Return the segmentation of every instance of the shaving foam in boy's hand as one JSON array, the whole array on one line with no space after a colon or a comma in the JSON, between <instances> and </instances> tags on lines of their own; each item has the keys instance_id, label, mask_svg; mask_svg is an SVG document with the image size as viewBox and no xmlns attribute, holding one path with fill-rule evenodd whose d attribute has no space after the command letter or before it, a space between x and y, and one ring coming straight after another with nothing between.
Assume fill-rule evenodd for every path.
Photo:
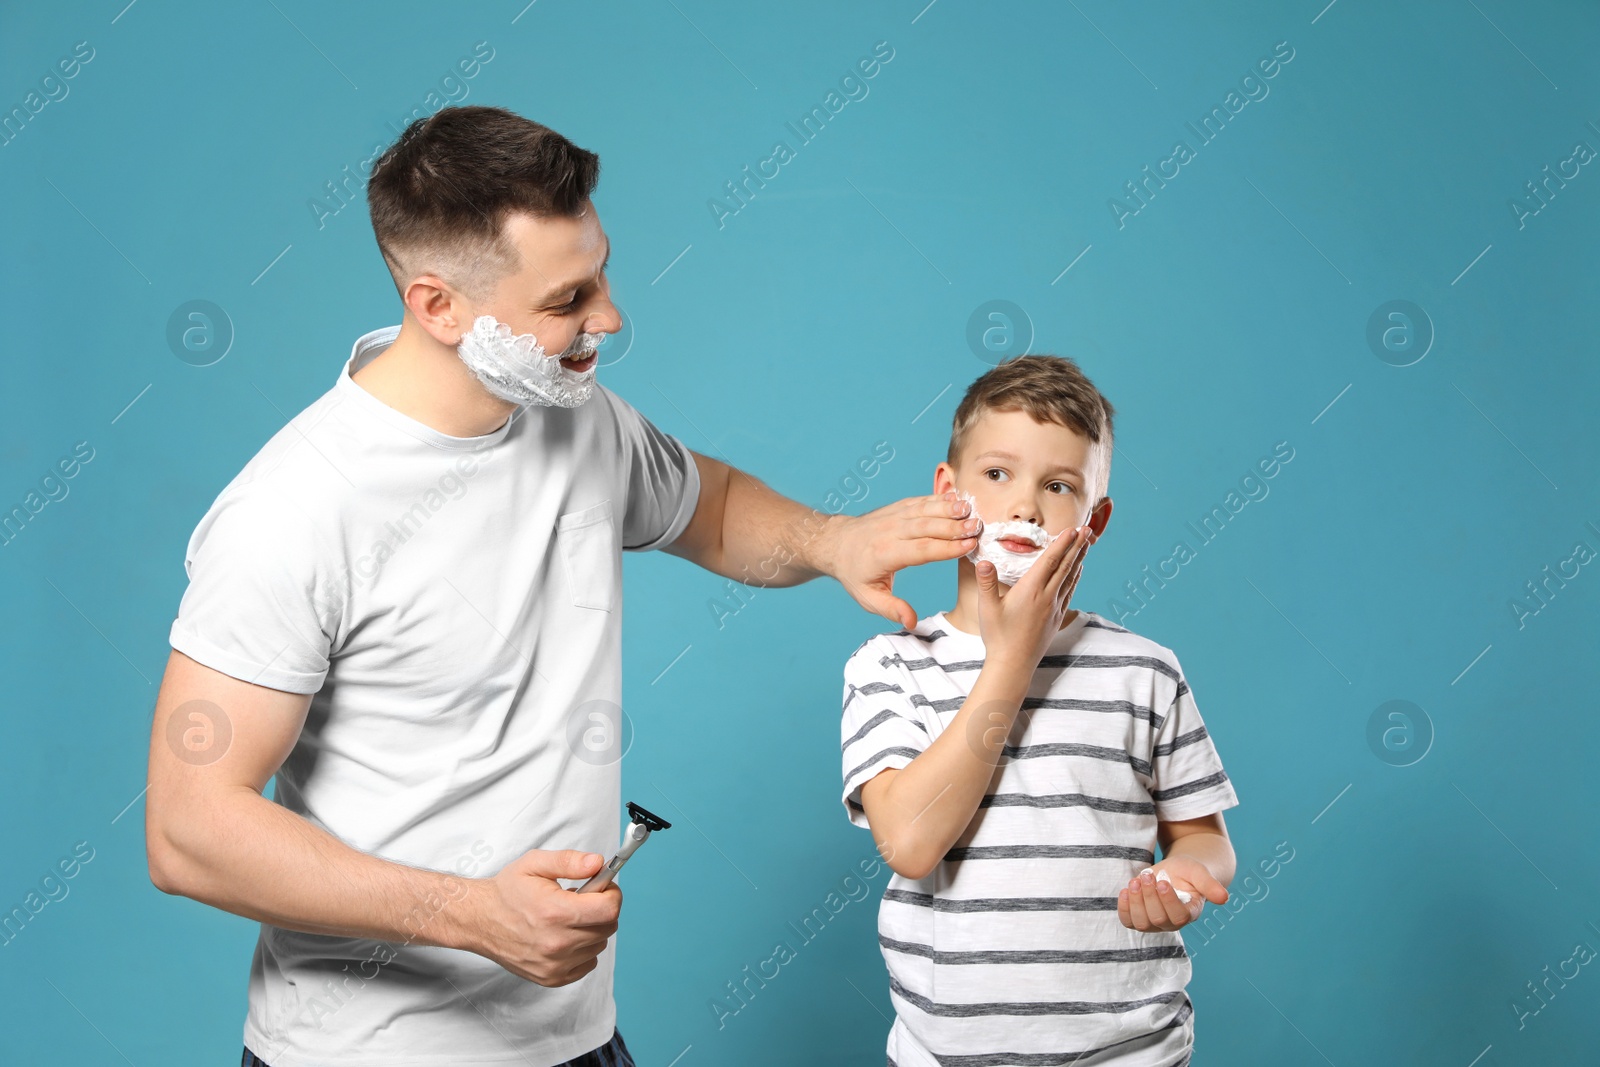
<instances>
[{"instance_id":1,"label":"shaving foam in boy's hand","mask_svg":"<svg viewBox=\"0 0 1600 1067\"><path fill-rule=\"evenodd\" d=\"M1203 864L1186 856L1176 855L1165 858L1158 867L1146 867L1118 893L1118 917L1124 926L1141 931L1176 930L1198 918L1207 900L1215 904L1225 904L1229 897L1228 892Z\"/></svg>"}]
</instances>

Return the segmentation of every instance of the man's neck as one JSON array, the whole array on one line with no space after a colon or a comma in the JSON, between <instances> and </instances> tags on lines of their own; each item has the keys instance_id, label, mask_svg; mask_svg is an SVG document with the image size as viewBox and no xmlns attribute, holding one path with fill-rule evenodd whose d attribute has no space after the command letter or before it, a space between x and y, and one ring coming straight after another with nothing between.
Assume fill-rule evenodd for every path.
<instances>
[{"instance_id":1,"label":"man's neck","mask_svg":"<svg viewBox=\"0 0 1600 1067\"><path fill-rule=\"evenodd\" d=\"M484 436L500 428L518 407L489 393L453 349L435 340L407 312L395 342L351 376L353 381L386 405L442 434L466 438Z\"/></svg>"}]
</instances>

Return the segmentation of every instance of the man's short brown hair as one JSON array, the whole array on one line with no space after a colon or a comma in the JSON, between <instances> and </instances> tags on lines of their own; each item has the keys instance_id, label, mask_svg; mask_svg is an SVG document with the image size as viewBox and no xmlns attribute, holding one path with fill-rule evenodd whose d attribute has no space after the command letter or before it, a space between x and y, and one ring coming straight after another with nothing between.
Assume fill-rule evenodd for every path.
<instances>
[{"instance_id":1,"label":"man's short brown hair","mask_svg":"<svg viewBox=\"0 0 1600 1067\"><path fill-rule=\"evenodd\" d=\"M514 211L541 217L580 217L599 178L599 158L551 129L502 108L473 105L445 107L429 117L413 121L377 161L366 190L375 239L402 295L409 282L419 274L434 273L473 299L484 298L499 279L520 269L518 253L502 233L507 216Z\"/></svg>"},{"instance_id":2,"label":"man's short brown hair","mask_svg":"<svg viewBox=\"0 0 1600 1067\"><path fill-rule=\"evenodd\" d=\"M1113 407L1071 358L1044 354L1029 354L1004 361L978 378L968 388L955 413L946 461L956 464L970 428L983 413L994 411L1024 411L1037 421L1060 424L1081 433L1095 446L1090 453L1096 456L1092 504L1107 496L1113 441Z\"/></svg>"}]
</instances>

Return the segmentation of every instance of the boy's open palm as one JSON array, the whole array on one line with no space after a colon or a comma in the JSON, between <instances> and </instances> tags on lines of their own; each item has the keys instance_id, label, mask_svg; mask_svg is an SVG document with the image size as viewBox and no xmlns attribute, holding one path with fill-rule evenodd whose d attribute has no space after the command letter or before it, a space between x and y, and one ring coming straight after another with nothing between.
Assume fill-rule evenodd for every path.
<instances>
[{"instance_id":1,"label":"boy's open palm","mask_svg":"<svg viewBox=\"0 0 1600 1067\"><path fill-rule=\"evenodd\" d=\"M1199 861L1176 854L1161 861L1150 872L1132 880L1118 895L1118 916L1123 925L1139 931L1176 930L1198 918L1207 900L1215 904L1225 904L1229 898L1229 891ZM1192 896L1187 905L1178 898L1176 890L1183 890ZM1161 881L1154 876L1161 870L1167 871L1170 882Z\"/></svg>"},{"instance_id":2,"label":"boy's open palm","mask_svg":"<svg viewBox=\"0 0 1600 1067\"><path fill-rule=\"evenodd\" d=\"M1017 582L1003 595L994 565L984 560L975 565L979 594L978 612L981 636L987 649L1011 657L1030 668L1036 666L1064 621L1090 535L1085 528L1064 531Z\"/></svg>"}]
</instances>

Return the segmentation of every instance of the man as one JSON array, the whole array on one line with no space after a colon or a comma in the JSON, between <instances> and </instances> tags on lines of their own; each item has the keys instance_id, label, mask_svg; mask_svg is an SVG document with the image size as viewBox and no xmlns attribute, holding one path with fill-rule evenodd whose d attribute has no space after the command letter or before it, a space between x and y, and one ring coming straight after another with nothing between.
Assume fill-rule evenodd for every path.
<instances>
[{"instance_id":1,"label":"man","mask_svg":"<svg viewBox=\"0 0 1600 1067\"><path fill-rule=\"evenodd\" d=\"M185 559L190 581L170 633L172 651L154 711L146 821L148 861L155 886L262 922L250 978L245 1065L632 1064L615 1024L610 936L618 929L621 889L578 895L559 883L593 876L618 839L620 776L614 734L620 715L621 550L664 549L725 577L786 587L829 574L866 608L909 626L917 616L892 590L898 568L962 555L977 544L965 504L934 496L901 501L860 517L820 515L665 434L594 379L596 341L622 327L604 272L610 247L591 200L599 160L553 131L499 108L452 107L411 125L377 163L367 191L375 234L405 307L401 324L360 337L335 385L272 438L221 493L196 528ZM274 801L260 794L276 774Z\"/></svg>"}]
</instances>

